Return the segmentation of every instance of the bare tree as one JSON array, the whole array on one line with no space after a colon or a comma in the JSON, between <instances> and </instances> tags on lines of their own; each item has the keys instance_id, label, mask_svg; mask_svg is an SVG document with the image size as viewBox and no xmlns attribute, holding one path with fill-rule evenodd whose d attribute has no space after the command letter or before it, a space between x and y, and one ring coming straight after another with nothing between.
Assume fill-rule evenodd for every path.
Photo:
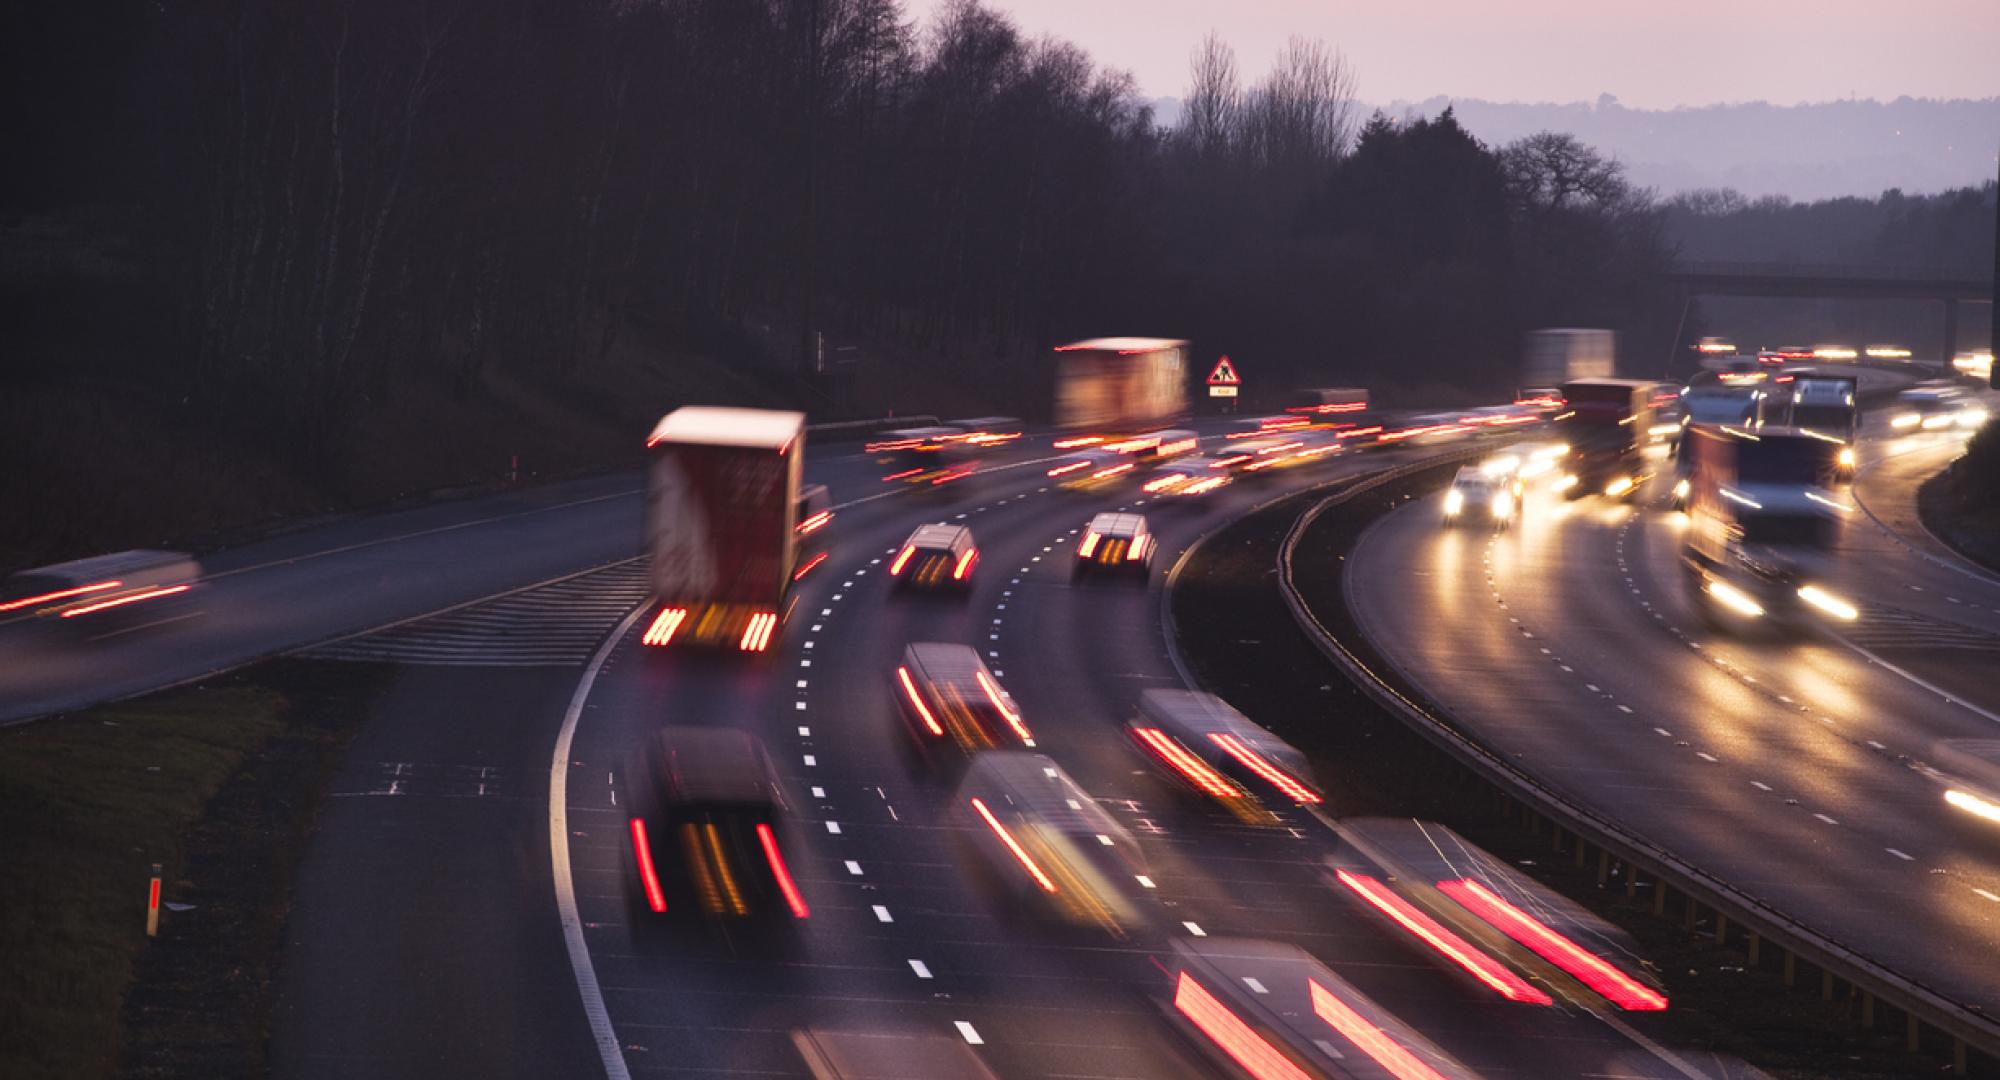
<instances>
[{"instance_id":1,"label":"bare tree","mask_svg":"<svg viewBox=\"0 0 2000 1080\"><path fill-rule=\"evenodd\" d=\"M1329 165L1344 152L1352 133L1354 77L1343 56L1320 41L1293 36L1289 40L1270 76L1252 93L1246 109L1249 147L1254 159L1267 166L1293 170L1311 170Z\"/></svg>"},{"instance_id":2,"label":"bare tree","mask_svg":"<svg viewBox=\"0 0 2000 1080\"><path fill-rule=\"evenodd\" d=\"M1182 126L1183 139L1201 156L1212 159L1225 156L1236 140L1241 119L1242 98L1234 50L1212 30L1196 49L1191 60L1191 82L1185 98Z\"/></svg>"},{"instance_id":3,"label":"bare tree","mask_svg":"<svg viewBox=\"0 0 2000 1080\"><path fill-rule=\"evenodd\" d=\"M1517 140L1500 151L1511 197L1519 209L1535 217L1568 210L1611 212L1626 209L1639 194L1625 178L1623 166L1567 133L1544 131Z\"/></svg>"}]
</instances>

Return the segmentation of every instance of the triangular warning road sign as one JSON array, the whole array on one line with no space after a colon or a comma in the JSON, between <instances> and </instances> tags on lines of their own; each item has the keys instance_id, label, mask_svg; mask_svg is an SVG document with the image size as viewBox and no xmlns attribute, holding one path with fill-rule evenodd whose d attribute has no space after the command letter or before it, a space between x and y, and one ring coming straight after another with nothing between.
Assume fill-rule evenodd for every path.
<instances>
[{"instance_id":1,"label":"triangular warning road sign","mask_svg":"<svg viewBox=\"0 0 2000 1080\"><path fill-rule=\"evenodd\" d=\"M1240 379L1228 355L1223 355L1215 367L1208 376L1206 382L1210 386L1224 385L1231 386L1240 385Z\"/></svg>"}]
</instances>

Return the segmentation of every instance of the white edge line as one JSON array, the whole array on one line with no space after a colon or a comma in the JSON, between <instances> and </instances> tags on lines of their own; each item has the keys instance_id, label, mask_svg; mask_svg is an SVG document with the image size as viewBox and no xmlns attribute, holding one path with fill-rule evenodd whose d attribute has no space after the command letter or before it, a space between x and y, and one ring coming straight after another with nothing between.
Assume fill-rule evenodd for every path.
<instances>
[{"instance_id":1,"label":"white edge line","mask_svg":"<svg viewBox=\"0 0 2000 1080\"><path fill-rule=\"evenodd\" d=\"M578 911L570 858L566 802L570 750L583 708L595 680L612 652L647 610L650 602L634 608L598 648L582 675L565 714L552 756L549 790L549 821L553 885L565 944L586 1019L596 1043L607 1080L629 1080L630 1075L610 1019L584 936Z\"/></svg>"}]
</instances>

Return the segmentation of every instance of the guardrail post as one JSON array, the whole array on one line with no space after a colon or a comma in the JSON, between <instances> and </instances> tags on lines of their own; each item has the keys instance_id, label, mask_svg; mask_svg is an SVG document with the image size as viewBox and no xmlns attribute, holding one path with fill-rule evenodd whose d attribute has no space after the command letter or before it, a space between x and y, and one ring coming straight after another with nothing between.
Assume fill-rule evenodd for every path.
<instances>
[{"instance_id":1,"label":"guardrail post","mask_svg":"<svg viewBox=\"0 0 2000 1080\"><path fill-rule=\"evenodd\" d=\"M1875 1020L1875 999L1872 993L1864 991L1862 995L1862 1025L1866 1028L1873 1029Z\"/></svg>"},{"instance_id":2,"label":"guardrail post","mask_svg":"<svg viewBox=\"0 0 2000 1080\"><path fill-rule=\"evenodd\" d=\"M1912 1012L1906 1012L1907 1048L1912 1054L1921 1052L1921 1026L1918 1017Z\"/></svg>"},{"instance_id":3,"label":"guardrail post","mask_svg":"<svg viewBox=\"0 0 2000 1080\"><path fill-rule=\"evenodd\" d=\"M1796 954L1787 948L1784 952L1783 969L1783 981L1787 988L1795 987L1796 982Z\"/></svg>"},{"instance_id":4,"label":"guardrail post","mask_svg":"<svg viewBox=\"0 0 2000 1080\"><path fill-rule=\"evenodd\" d=\"M1716 917L1716 922L1714 938L1717 945L1727 945L1728 916L1717 908Z\"/></svg>"},{"instance_id":5,"label":"guardrail post","mask_svg":"<svg viewBox=\"0 0 2000 1080\"><path fill-rule=\"evenodd\" d=\"M1753 932L1747 935L1748 963L1753 968L1760 966L1760 936Z\"/></svg>"},{"instance_id":6,"label":"guardrail post","mask_svg":"<svg viewBox=\"0 0 2000 1080\"><path fill-rule=\"evenodd\" d=\"M1835 980L1832 971L1822 967L1822 997L1823 1001L1831 1002L1834 997L1834 988Z\"/></svg>"},{"instance_id":7,"label":"guardrail post","mask_svg":"<svg viewBox=\"0 0 2000 1080\"><path fill-rule=\"evenodd\" d=\"M1577 868L1581 868L1586 864L1587 846L1581 833L1575 836L1574 863Z\"/></svg>"},{"instance_id":8,"label":"guardrail post","mask_svg":"<svg viewBox=\"0 0 2000 1080\"><path fill-rule=\"evenodd\" d=\"M1607 885L1611 864L1610 852L1606 849L1600 848L1597 875L1597 885L1601 889Z\"/></svg>"},{"instance_id":9,"label":"guardrail post","mask_svg":"<svg viewBox=\"0 0 2000 1080\"><path fill-rule=\"evenodd\" d=\"M1623 863L1623 870L1625 877L1625 894L1628 899L1635 898L1638 884L1637 875L1637 869L1632 863Z\"/></svg>"},{"instance_id":10,"label":"guardrail post","mask_svg":"<svg viewBox=\"0 0 2000 1080\"><path fill-rule=\"evenodd\" d=\"M1563 833L1561 827L1552 822L1550 831L1551 843L1551 850L1555 852L1560 853L1563 849Z\"/></svg>"},{"instance_id":11,"label":"guardrail post","mask_svg":"<svg viewBox=\"0 0 2000 1080\"><path fill-rule=\"evenodd\" d=\"M1667 886L1665 880L1656 880L1654 889L1653 906L1653 914L1657 917L1663 917L1665 912L1667 893Z\"/></svg>"},{"instance_id":12,"label":"guardrail post","mask_svg":"<svg viewBox=\"0 0 2000 1080\"><path fill-rule=\"evenodd\" d=\"M1690 894L1687 898L1684 914L1684 930L1691 937L1695 934L1698 919L1699 905L1697 900Z\"/></svg>"},{"instance_id":13,"label":"guardrail post","mask_svg":"<svg viewBox=\"0 0 2000 1080\"><path fill-rule=\"evenodd\" d=\"M1966 1044L1962 1038L1954 1037L1953 1044L1953 1073L1957 1076L1966 1076L1968 1071L1968 1058Z\"/></svg>"}]
</instances>

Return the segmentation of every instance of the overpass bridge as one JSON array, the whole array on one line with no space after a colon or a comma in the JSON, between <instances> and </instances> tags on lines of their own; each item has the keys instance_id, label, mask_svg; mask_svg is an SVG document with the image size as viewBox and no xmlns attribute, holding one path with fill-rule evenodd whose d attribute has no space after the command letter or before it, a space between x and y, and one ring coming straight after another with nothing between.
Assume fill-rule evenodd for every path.
<instances>
[{"instance_id":1,"label":"overpass bridge","mask_svg":"<svg viewBox=\"0 0 2000 1080\"><path fill-rule=\"evenodd\" d=\"M1996 293L1994 274L1959 269L1830 265L1824 264L1684 261L1676 263L1665 276L1680 289L1685 302L1696 295L1817 299L1889 299L1939 302L1943 320L1943 363L1948 364L1958 347L1959 304L1969 303L1993 304Z\"/></svg>"}]
</instances>

